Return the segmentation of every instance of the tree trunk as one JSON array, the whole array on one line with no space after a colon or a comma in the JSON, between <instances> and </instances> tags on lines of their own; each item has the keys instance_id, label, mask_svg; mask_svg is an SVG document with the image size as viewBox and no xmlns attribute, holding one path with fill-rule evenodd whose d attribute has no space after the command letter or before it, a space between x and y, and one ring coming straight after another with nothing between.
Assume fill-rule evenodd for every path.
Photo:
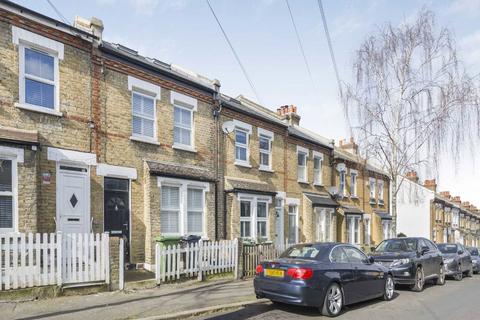
<instances>
[{"instance_id":1,"label":"tree trunk","mask_svg":"<svg viewBox=\"0 0 480 320\"><path fill-rule=\"evenodd\" d=\"M397 235L397 192L398 194L397 185L397 176L393 174L391 183L392 197L391 205L392 215L392 225L391 227L395 238Z\"/></svg>"}]
</instances>

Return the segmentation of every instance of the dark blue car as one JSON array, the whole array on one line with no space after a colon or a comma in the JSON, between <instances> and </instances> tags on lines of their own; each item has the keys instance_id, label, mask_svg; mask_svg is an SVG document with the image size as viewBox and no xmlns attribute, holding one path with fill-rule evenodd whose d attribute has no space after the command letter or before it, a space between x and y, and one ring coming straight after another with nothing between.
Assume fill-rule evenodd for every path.
<instances>
[{"instance_id":1,"label":"dark blue car","mask_svg":"<svg viewBox=\"0 0 480 320\"><path fill-rule=\"evenodd\" d=\"M378 264L374 263L373 258L369 258L360 250L352 245L340 243L313 243L293 246L287 250L277 260L261 262L257 267L254 283L255 292L258 298L266 298L276 302L315 307L319 308L323 315L330 316L336 316L340 314L343 306L362 301L381 297L385 300L392 300L394 293L394 285L393 278L388 269Z\"/></svg>"}]
</instances>

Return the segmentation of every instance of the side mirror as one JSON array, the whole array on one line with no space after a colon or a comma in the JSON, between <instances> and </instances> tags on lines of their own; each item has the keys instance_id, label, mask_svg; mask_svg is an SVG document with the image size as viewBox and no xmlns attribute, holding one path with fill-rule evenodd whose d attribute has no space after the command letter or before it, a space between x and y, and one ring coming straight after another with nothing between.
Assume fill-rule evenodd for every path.
<instances>
[{"instance_id":1,"label":"side mirror","mask_svg":"<svg viewBox=\"0 0 480 320\"><path fill-rule=\"evenodd\" d=\"M428 246L423 246L421 249L421 254L423 255L429 251L429 250Z\"/></svg>"},{"instance_id":2,"label":"side mirror","mask_svg":"<svg viewBox=\"0 0 480 320\"><path fill-rule=\"evenodd\" d=\"M375 260L373 256L369 256L368 258L368 262L371 264L372 264L376 261Z\"/></svg>"},{"instance_id":3,"label":"side mirror","mask_svg":"<svg viewBox=\"0 0 480 320\"><path fill-rule=\"evenodd\" d=\"M459 250L458 253L460 255L461 255L465 252L463 250Z\"/></svg>"}]
</instances>

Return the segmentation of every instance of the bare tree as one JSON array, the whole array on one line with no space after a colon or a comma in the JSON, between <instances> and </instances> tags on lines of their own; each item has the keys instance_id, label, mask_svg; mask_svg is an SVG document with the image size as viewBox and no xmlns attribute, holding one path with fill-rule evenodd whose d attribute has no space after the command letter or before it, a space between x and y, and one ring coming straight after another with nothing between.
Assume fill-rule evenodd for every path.
<instances>
[{"instance_id":1,"label":"bare tree","mask_svg":"<svg viewBox=\"0 0 480 320\"><path fill-rule=\"evenodd\" d=\"M355 80L350 84L346 84L342 98L347 118L353 133L357 138L367 158L376 160L390 176L392 201L392 230L396 235L397 194L403 181L403 177L408 170L425 168L428 164L437 167L441 154L448 150L457 161L460 148L467 142L480 136L479 128L480 110L478 106L478 95L474 77L468 75L457 55L455 42L451 32L447 29L436 30L434 14L422 9L416 21L398 26L387 25L378 29L378 33L367 38L356 53L354 67Z\"/></svg>"}]
</instances>

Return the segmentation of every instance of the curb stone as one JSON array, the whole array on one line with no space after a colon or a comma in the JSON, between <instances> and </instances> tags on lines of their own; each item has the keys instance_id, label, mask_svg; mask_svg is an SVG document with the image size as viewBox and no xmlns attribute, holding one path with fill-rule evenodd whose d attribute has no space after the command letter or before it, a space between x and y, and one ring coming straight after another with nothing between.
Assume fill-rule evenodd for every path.
<instances>
[{"instance_id":1,"label":"curb stone","mask_svg":"<svg viewBox=\"0 0 480 320\"><path fill-rule=\"evenodd\" d=\"M271 301L265 299L256 299L252 300L227 304L213 306L202 308L183 311L170 314L163 315L153 316L142 318L138 318L138 320L164 320L183 319L191 317L196 316L222 311L226 311L231 309L235 309L249 305L262 304L266 303Z\"/></svg>"}]
</instances>

